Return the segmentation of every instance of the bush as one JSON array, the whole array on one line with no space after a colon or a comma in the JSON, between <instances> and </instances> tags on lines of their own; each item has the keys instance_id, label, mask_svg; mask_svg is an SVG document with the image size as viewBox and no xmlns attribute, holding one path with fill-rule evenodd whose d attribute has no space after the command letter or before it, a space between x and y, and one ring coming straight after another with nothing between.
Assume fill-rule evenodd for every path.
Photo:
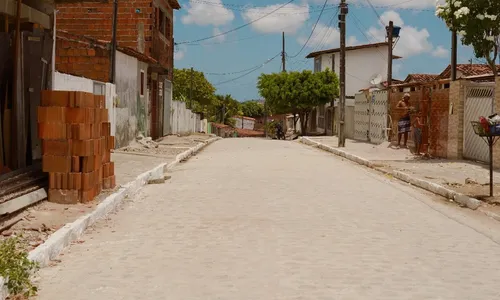
<instances>
[{"instance_id":1,"label":"bush","mask_svg":"<svg viewBox=\"0 0 500 300\"><path fill-rule=\"evenodd\" d=\"M38 263L32 261L28 259L28 253L20 248L18 238L10 238L0 243L0 276L4 278L6 282L6 285L11 295L21 295L27 297L35 296L37 292L37 287L31 282L31 275L38 271L39 268Z\"/></svg>"}]
</instances>

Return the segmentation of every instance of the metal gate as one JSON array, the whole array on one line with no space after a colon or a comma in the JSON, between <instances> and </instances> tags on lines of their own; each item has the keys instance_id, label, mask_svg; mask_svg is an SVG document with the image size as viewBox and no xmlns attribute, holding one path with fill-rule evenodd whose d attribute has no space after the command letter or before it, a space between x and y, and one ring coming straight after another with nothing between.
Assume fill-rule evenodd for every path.
<instances>
[{"instance_id":1,"label":"metal gate","mask_svg":"<svg viewBox=\"0 0 500 300\"><path fill-rule=\"evenodd\" d=\"M464 158L485 162L489 162L489 152L487 144L480 137L475 134L471 125L471 121L479 121L479 116L488 116L495 112L494 97L494 84L487 83L489 84L477 84L473 86L466 87L464 105L464 109L463 152Z\"/></svg>"},{"instance_id":2,"label":"metal gate","mask_svg":"<svg viewBox=\"0 0 500 300\"><path fill-rule=\"evenodd\" d=\"M386 140L387 116L388 95L386 91L376 91L368 94L363 93L357 94L355 98L354 135L354 139L369 142L376 144L380 144Z\"/></svg>"}]
</instances>

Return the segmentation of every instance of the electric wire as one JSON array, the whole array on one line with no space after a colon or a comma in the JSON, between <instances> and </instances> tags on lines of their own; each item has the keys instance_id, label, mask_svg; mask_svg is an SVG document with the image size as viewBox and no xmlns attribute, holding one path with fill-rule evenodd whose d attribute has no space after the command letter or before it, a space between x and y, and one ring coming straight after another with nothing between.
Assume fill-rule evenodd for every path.
<instances>
[{"instance_id":1,"label":"electric wire","mask_svg":"<svg viewBox=\"0 0 500 300\"><path fill-rule=\"evenodd\" d=\"M260 69L275 59L283 53L280 52L274 56L263 63L259 66L245 73L244 74L231 79L219 82L213 85L216 86L224 84L235 81L248 75Z\"/></svg>"},{"instance_id":2,"label":"electric wire","mask_svg":"<svg viewBox=\"0 0 500 300\"><path fill-rule=\"evenodd\" d=\"M294 55L290 56L290 58L294 58L298 56L304 49L310 40L318 24L320 19L329 0L325 0L321 11L315 23L309 36L305 42L302 46L300 50Z\"/></svg>"},{"instance_id":3,"label":"electric wire","mask_svg":"<svg viewBox=\"0 0 500 300\"><path fill-rule=\"evenodd\" d=\"M246 27L260 20L261 20L277 11L296 0L289 0L289 1L261 17L260 17L249 22L232 29L215 35L190 41L185 41L177 43L175 44L177 45L193 43L200 42L206 40L212 39L217 37L222 36Z\"/></svg>"}]
</instances>

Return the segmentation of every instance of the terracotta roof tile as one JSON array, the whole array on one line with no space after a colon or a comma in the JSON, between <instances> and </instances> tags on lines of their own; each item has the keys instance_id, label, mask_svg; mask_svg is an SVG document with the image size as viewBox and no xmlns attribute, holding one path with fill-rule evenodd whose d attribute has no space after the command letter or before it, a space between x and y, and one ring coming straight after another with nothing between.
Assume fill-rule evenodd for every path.
<instances>
[{"instance_id":1,"label":"terracotta roof tile","mask_svg":"<svg viewBox=\"0 0 500 300\"><path fill-rule=\"evenodd\" d=\"M439 74L409 74L405 80L404 81L405 83L418 82L427 82L436 80L439 76Z\"/></svg>"},{"instance_id":2,"label":"terracotta roof tile","mask_svg":"<svg viewBox=\"0 0 500 300\"><path fill-rule=\"evenodd\" d=\"M492 72L489 66L485 64L458 64L457 67L457 77L464 77L484 75L492 74ZM451 67L449 64L448 67L440 74L438 78L441 79L447 79L451 77ZM500 72L500 65L497 65L497 68Z\"/></svg>"}]
</instances>

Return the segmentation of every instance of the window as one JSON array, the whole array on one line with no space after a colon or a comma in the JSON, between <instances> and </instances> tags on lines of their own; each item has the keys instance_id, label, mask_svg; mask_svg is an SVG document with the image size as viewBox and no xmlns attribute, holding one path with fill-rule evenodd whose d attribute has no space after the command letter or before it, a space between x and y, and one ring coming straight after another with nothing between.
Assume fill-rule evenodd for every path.
<instances>
[{"instance_id":1,"label":"window","mask_svg":"<svg viewBox=\"0 0 500 300\"><path fill-rule=\"evenodd\" d=\"M158 23L158 28L160 32L164 35L165 35L166 31L166 17L164 12L160 9L157 10L159 10Z\"/></svg>"},{"instance_id":2,"label":"window","mask_svg":"<svg viewBox=\"0 0 500 300\"><path fill-rule=\"evenodd\" d=\"M319 56L314 58L314 72L321 72L321 56Z\"/></svg>"},{"instance_id":3,"label":"window","mask_svg":"<svg viewBox=\"0 0 500 300\"><path fill-rule=\"evenodd\" d=\"M142 69L141 71L140 82L140 95L143 96L144 96L145 86L145 73Z\"/></svg>"},{"instance_id":4,"label":"window","mask_svg":"<svg viewBox=\"0 0 500 300\"><path fill-rule=\"evenodd\" d=\"M99 82L95 82L94 80L93 85L93 93L96 95L105 95L105 84Z\"/></svg>"}]
</instances>

